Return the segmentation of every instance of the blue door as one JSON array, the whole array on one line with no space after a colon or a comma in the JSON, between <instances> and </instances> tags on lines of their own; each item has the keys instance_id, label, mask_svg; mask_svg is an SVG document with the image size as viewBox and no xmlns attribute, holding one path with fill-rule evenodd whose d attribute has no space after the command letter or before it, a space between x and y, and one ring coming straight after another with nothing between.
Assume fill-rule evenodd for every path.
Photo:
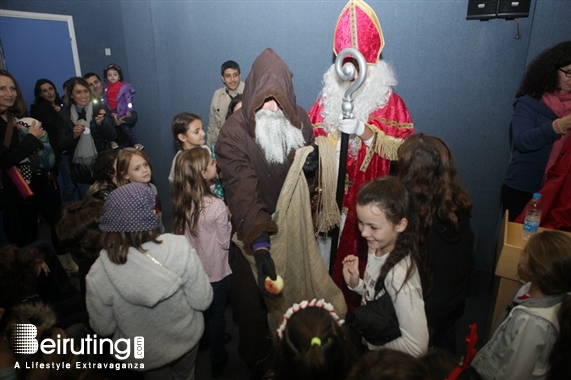
<instances>
[{"instance_id":1,"label":"blue door","mask_svg":"<svg viewBox=\"0 0 571 380\"><path fill-rule=\"evenodd\" d=\"M28 110L34 99L33 90L36 81L41 78L50 79L56 86L59 94L63 96L62 85L68 78L81 74L71 16L43 14L0 10L0 40L3 50L6 68L16 79L26 100Z\"/></svg>"}]
</instances>

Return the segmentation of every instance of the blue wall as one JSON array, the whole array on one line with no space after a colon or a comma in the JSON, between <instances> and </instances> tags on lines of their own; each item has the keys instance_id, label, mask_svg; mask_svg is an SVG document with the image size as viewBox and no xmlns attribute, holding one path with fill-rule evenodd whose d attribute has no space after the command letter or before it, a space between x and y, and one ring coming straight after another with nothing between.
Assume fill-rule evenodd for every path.
<instances>
[{"instance_id":1,"label":"blue wall","mask_svg":"<svg viewBox=\"0 0 571 380\"><path fill-rule=\"evenodd\" d=\"M169 186L166 179L175 150L170 131L172 116L187 109L202 115L207 124L209 105L213 91L222 85L219 78L219 64L228 59L239 61L245 78L254 59L266 47L273 47L293 70L298 103L308 110L320 92L322 74L332 62L332 35L337 18L346 1L278 1L274 0L176 1L16 1L0 0L0 8L43 13L65 14L73 16L82 70L99 72L111 62L121 65L137 92L135 100L140 117L137 132L153 162L156 181L165 209L171 209ZM516 39L517 25L515 21L493 20L486 22L465 20L468 0L369 1L379 17L386 42L382 57L394 66L400 81L396 89L408 105L417 131L440 136L449 144L456 158L461 177L474 202L473 228L478 236L477 268L492 270L499 219L499 190L509 157L508 128L515 93L528 61L544 49L571 37L571 2L567 0L550 0L532 1L530 16L519 20L520 39ZM112 57L104 56L104 48L111 48Z\"/></svg>"}]
</instances>

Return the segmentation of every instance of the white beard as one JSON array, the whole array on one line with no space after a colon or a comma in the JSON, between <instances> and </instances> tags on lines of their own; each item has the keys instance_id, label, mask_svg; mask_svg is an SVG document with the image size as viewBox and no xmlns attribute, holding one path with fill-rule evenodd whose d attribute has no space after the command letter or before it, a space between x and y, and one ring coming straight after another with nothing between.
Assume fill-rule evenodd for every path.
<instances>
[{"instance_id":1,"label":"white beard","mask_svg":"<svg viewBox=\"0 0 571 380\"><path fill-rule=\"evenodd\" d=\"M387 103L392 93L392 87L396 85L397 81L394 73L391 67L381 59L376 65L367 65L367 77L363 84L353 95L353 117L365 123L367 122L371 113L377 109L384 107ZM324 75L323 80L324 87L321 94L322 114L324 118L324 129L329 133L337 133L338 122L342 117L342 108L343 98L346 91L354 82L344 81L339 78L335 71L335 65L332 65ZM350 152L354 155L356 154L358 145L358 138L354 135L350 135Z\"/></svg>"},{"instance_id":2,"label":"white beard","mask_svg":"<svg viewBox=\"0 0 571 380\"><path fill-rule=\"evenodd\" d=\"M264 109L260 109L255 115L256 125L255 131L256 137L256 141L261 147L265 154L266 160L270 163L282 164L290 152L304 146L305 142L303 135L300 129L294 127L286 117L281 109L276 112Z\"/></svg>"}]
</instances>

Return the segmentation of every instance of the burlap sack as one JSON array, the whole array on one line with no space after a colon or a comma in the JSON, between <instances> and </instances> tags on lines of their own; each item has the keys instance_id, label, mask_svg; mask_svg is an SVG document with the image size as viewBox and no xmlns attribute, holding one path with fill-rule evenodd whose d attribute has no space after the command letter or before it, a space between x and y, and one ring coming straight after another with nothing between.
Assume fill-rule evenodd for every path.
<instances>
[{"instance_id":1,"label":"burlap sack","mask_svg":"<svg viewBox=\"0 0 571 380\"><path fill-rule=\"evenodd\" d=\"M264 297L268 311L268 321L270 329L274 335L283 315L292 304L304 300L318 299L322 298L333 305L340 318L344 318L347 308L342 292L334 283L329 275L322 258L314 236L314 229L312 219L308 187L302 168L308 154L314 149L310 146L297 149L294 162L289 171L279 197L276 211L272 216L279 228L279 232L271 237L271 255L275 263L276 273L283 277L285 285L281 296L273 300ZM235 233L233 240L241 249L249 263L257 282L257 271L253 255L244 253L242 242L238 240Z\"/></svg>"}]
</instances>

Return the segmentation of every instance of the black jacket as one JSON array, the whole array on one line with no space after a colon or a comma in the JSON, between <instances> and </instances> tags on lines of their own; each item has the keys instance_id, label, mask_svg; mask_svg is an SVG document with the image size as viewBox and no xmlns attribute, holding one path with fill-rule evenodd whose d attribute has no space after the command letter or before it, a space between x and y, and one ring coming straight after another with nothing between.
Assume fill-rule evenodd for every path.
<instances>
[{"instance_id":1,"label":"black jacket","mask_svg":"<svg viewBox=\"0 0 571 380\"><path fill-rule=\"evenodd\" d=\"M100 125L97 125L93 117L90 124L90 128L97 152L101 152L110 148L110 142L115 140L117 137L115 122L110 112L106 108L106 113L104 118ZM58 139L58 150L62 153L67 151L70 157L73 157L73 154L78 141L73 135L73 130L74 124L71 118L70 109L67 105L60 110L60 115L63 121L63 128L60 129L60 133Z\"/></svg>"},{"instance_id":2,"label":"black jacket","mask_svg":"<svg viewBox=\"0 0 571 380\"><path fill-rule=\"evenodd\" d=\"M451 323L462 316L466 299L468 295L470 284L470 276L474 261L474 237L469 218L461 216L456 229L444 224L437 215L433 217L432 229L427 241L430 258L430 268L432 272L432 289L425 298L425 307L428 325L433 326Z\"/></svg>"},{"instance_id":3,"label":"black jacket","mask_svg":"<svg viewBox=\"0 0 571 380\"><path fill-rule=\"evenodd\" d=\"M30 108L30 116L42 123L42 128L47 132L50 144L54 150L56 157L56 162L59 162L61 158L61 152L58 148L59 144L58 140L60 135L60 131L64 126L64 122L60 114L47 102L42 102L40 103L32 104Z\"/></svg>"}]
</instances>

